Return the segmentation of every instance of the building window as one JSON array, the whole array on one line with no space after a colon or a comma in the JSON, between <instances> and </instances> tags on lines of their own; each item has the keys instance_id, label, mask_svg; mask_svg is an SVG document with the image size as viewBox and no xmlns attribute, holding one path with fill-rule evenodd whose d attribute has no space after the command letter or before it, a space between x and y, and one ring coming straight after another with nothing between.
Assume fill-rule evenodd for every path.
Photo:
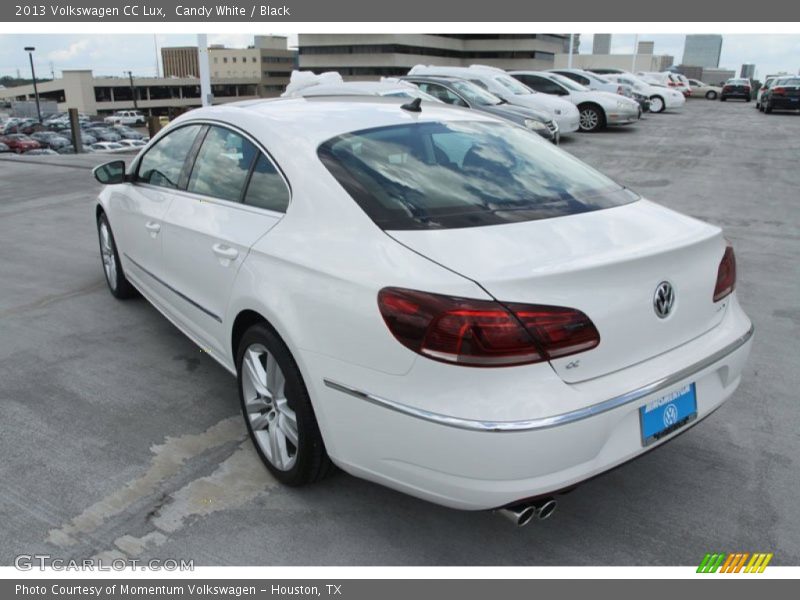
<instances>
[{"instance_id":1,"label":"building window","mask_svg":"<svg viewBox=\"0 0 800 600\"><path fill-rule=\"evenodd\" d=\"M223 61L224 63L228 63L228 59L227 57L223 57Z\"/></svg>"},{"instance_id":2,"label":"building window","mask_svg":"<svg viewBox=\"0 0 800 600\"><path fill-rule=\"evenodd\" d=\"M235 63L237 62L237 57L233 56L235 57L232 57L232 62Z\"/></svg>"},{"instance_id":3,"label":"building window","mask_svg":"<svg viewBox=\"0 0 800 600\"><path fill-rule=\"evenodd\" d=\"M257 63L257 59L254 55L251 59L251 62L255 63L256 61Z\"/></svg>"}]
</instances>

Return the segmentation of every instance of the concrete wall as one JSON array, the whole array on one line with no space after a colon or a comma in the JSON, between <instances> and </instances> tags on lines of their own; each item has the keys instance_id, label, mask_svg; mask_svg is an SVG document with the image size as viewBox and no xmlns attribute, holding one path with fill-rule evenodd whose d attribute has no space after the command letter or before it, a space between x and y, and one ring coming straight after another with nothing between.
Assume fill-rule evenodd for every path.
<instances>
[{"instance_id":1,"label":"concrete wall","mask_svg":"<svg viewBox=\"0 0 800 600\"><path fill-rule=\"evenodd\" d=\"M585 69L596 68L615 68L630 71L662 71L672 65L672 57L667 55L636 55L636 61L634 66L634 56L630 54L610 54L606 55L594 54L573 55L572 67ZM565 53L560 53L555 55L555 68L567 68L569 59L569 55Z\"/></svg>"}]
</instances>

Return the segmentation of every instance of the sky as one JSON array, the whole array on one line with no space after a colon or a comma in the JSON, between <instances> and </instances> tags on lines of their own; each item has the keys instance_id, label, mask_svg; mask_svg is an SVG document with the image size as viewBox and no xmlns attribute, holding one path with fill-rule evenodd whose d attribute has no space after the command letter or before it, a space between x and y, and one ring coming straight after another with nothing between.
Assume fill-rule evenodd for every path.
<instances>
[{"instance_id":1,"label":"sky","mask_svg":"<svg viewBox=\"0 0 800 600\"><path fill-rule=\"evenodd\" d=\"M191 34L127 35L65 34L29 35L0 35L0 76L16 76L18 70L22 77L30 77L29 57L22 48L31 45L37 47L34 54L37 77L49 77L53 71L58 78L62 69L91 68L96 75L114 75L123 76L125 71L133 71L134 75L153 76L156 71L157 48L165 46L196 45L196 36ZM738 71L743 63L756 63L756 78L779 72L799 73L800 67L800 35L768 34L726 34L723 38L720 66ZM655 41L655 54L673 54L676 65L681 62L685 35L681 34L640 34L639 41ZM253 34L209 34L209 44L222 44L232 47L245 47L252 43ZM635 35L613 34L611 53L632 54ZM581 34L580 53L591 53L592 35ZM297 35L289 35L289 44L296 44Z\"/></svg>"}]
</instances>

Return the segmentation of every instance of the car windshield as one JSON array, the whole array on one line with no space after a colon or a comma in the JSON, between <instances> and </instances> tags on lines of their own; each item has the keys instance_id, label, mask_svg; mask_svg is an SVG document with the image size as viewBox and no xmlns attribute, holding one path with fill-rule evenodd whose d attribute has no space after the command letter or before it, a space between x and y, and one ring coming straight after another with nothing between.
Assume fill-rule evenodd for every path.
<instances>
[{"instance_id":1,"label":"car windshield","mask_svg":"<svg viewBox=\"0 0 800 600\"><path fill-rule=\"evenodd\" d=\"M380 96L389 97L414 98L419 98L427 101L438 102L440 101L438 99L414 87L405 87L378 93Z\"/></svg>"},{"instance_id":2,"label":"car windshield","mask_svg":"<svg viewBox=\"0 0 800 600\"><path fill-rule=\"evenodd\" d=\"M525 129L500 122L458 122L426 122L369 129L337 136L319 146L318 155L330 172L377 225L388 230L462 228L551 218L618 206L639 199L636 195Z\"/></svg>"},{"instance_id":3,"label":"car windshield","mask_svg":"<svg viewBox=\"0 0 800 600\"><path fill-rule=\"evenodd\" d=\"M482 106L493 106L505 103L505 101L488 91L468 81L453 81L450 85L460 94L470 102Z\"/></svg>"},{"instance_id":4,"label":"car windshield","mask_svg":"<svg viewBox=\"0 0 800 600\"><path fill-rule=\"evenodd\" d=\"M499 75L494 77L495 80L512 93L516 95L528 95L534 93L532 90L512 77L507 75Z\"/></svg>"},{"instance_id":5,"label":"car windshield","mask_svg":"<svg viewBox=\"0 0 800 600\"><path fill-rule=\"evenodd\" d=\"M563 86L573 91L589 91L589 88L574 81L564 76L554 73L550 73L549 77Z\"/></svg>"}]
</instances>

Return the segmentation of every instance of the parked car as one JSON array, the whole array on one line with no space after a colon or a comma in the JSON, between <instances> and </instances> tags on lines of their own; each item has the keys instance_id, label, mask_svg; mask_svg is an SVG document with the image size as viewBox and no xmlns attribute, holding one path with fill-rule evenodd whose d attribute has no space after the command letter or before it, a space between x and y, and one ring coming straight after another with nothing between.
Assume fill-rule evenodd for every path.
<instances>
[{"instance_id":1,"label":"parked car","mask_svg":"<svg viewBox=\"0 0 800 600\"><path fill-rule=\"evenodd\" d=\"M611 92L628 97L638 102L643 113L650 111L650 102L649 97L633 88L633 86L623 83L610 81L602 76L587 70L571 68L564 68L562 69L551 69L547 72L553 72L568 78L590 89L594 90Z\"/></svg>"},{"instance_id":2,"label":"parked car","mask_svg":"<svg viewBox=\"0 0 800 600\"><path fill-rule=\"evenodd\" d=\"M125 146L119 143L115 142L102 141L91 145L90 147L93 151L98 152L110 152L117 151L125 149Z\"/></svg>"},{"instance_id":3,"label":"parked car","mask_svg":"<svg viewBox=\"0 0 800 600\"><path fill-rule=\"evenodd\" d=\"M634 123L639 120L642 112L638 102L615 93L600 91L594 91L568 78L556 73L536 71L510 71L510 75L537 92L559 96L570 101L578 108L580 115L580 130L586 132L594 132L611 125L622 125Z\"/></svg>"},{"instance_id":4,"label":"parked car","mask_svg":"<svg viewBox=\"0 0 800 600\"><path fill-rule=\"evenodd\" d=\"M117 143L125 147L132 148L139 148L144 147L147 143L139 139L122 139Z\"/></svg>"},{"instance_id":5,"label":"parked car","mask_svg":"<svg viewBox=\"0 0 800 600\"><path fill-rule=\"evenodd\" d=\"M730 98L738 98L743 99L747 102L750 102L752 90L750 79L740 78L731 78L725 82L720 93L720 101L725 101Z\"/></svg>"},{"instance_id":6,"label":"parked car","mask_svg":"<svg viewBox=\"0 0 800 600\"><path fill-rule=\"evenodd\" d=\"M35 149L42 148L40 143L26 135L14 133L2 136L0 136L0 141L9 147L13 152L22 153Z\"/></svg>"},{"instance_id":7,"label":"parked car","mask_svg":"<svg viewBox=\"0 0 800 600\"><path fill-rule=\"evenodd\" d=\"M710 100L716 100L721 92L722 87L710 85L695 79L687 79L692 90L692 97L697 98L701 97Z\"/></svg>"},{"instance_id":8,"label":"parked car","mask_svg":"<svg viewBox=\"0 0 800 600\"><path fill-rule=\"evenodd\" d=\"M104 123L109 124L136 125L144 125L146 121L145 116L137 110L124 110L115 112L114 114L104 118Z\"/></svg>"},{"instance_id":9,"label":"parked car","mask_svg":"<svg viewBox=\"0 0 800 600\"><path fill-rule=\"evenodd\" d=\"M688 80L681 74L669 72L644 72L640 71L635 74L649 83L676 89L686 97L690 96L692 93Z\"/></svg>"},{"instance_id":10,"label":"parked car","mask_svg":"<svg viewBox=\"0 0 800 600\"><path fill-rule=\"evenodd\" d=\"M800 109L800 77L796 76L791 76L787 77L781 77L776 79L762 97L761 102L765 113L771 113L775 110L796 110Z\"/></svg>"},{"instance_id":11,"label":"parked car","mask_svg":"<svg viewBox=\"0 0 800 600\"><path fill-rule=\"evenodd\" d=\"M755 103L755 108L763 112L763 106L761 102L762 98L764 94L780 76L767 76L763 84L758 90L756 94Z\"/></svg>"},{"instance_id":12,"label":"parked car","mask_svg":"<svg viewBox=\"0 0 800 600\"><path fill-rule=\"evenodd\" d=\"M490 114L525 127L535 132L549 141L558 144L560 136L557 123L547 114L528 108L512 105L488 91L467 80L453 77L439 76L406 76L401 78L416 85L424 92L447 104L458 106Z\"/></svg>"},{"instance_id":13,"label":"parked car","mask_svg":"<svg viewBox=\"0 0 800 600\"><path fill-rule=\"evenodd\" d=\"M40 132L36 132L30 135L30 137L40 143L43 148L51 148L55 150L59 148L70 144L70 140L56 133L49 131L42 131Z\"/></svg>"},{"instance_id":14,"label":"parked car","mask_svg":"<svg viewBox=\"0 0 800 600\"><path fill-rule=\"evenodd\" d=\"M8 153L12 151L10 147L4 143L0 143L0 153Z\"/></svg>"},{"instance_id":15,"label":"parked car","mask_svg":"<svg viewBox=\"0 0 800 600\"><path fill-rule=\"evenodd\" d=\"M100 142L118 142L122 139L121 136L110 128L97 127L93 127L86 130L86 131Z\"/></svg>"},{"instance_id":16,"label":"parked car","mask_svg":"<svg viewBox=\"0 0 800 600\"><path fill-rule=\"evenodd\" d=\"M340 75L335 72L329 72L318 75L309 71L293 71L290 78L290 82L286 90L281 96L285 98L323 96L371 96L398 97L411 99L418 98L431 102L439 102L436 98L424 93L415 85L395 79L391 81L344 82Z\"/></svg>"},{"instance_id":17,"label":"parked car","mask_svg":"<svg viewBox=\"0 0 800 600\"><path fill-rule=\"evenodd\" d=\"M686 99L682 93L674 89L658 84L650 83L630 73L611 73L602 76L610 81L614 81L626 83L632 86L635 91L649 97L650 101L650 111L656 113L660 113L666 110L674 110L679 109L685 105Z\"/></svg>"},{"instance_id":18,"label":"parked car","mask_svg":"<svg viewBox=\"0 0 800 600\"><path fill-rule=\"evenodd\" d=\"M752 342L752 325L737 301L734 252L717 227L647 201L522 127L479 113L402 99L360 98L355 111L352 100L339 97L255 102L199 108L177 118L128 166L115 160L93 171L103 185L95 211L103 269L110 293L120 300L139 292L236 378L240 404L256 452L277 481L295 486L324 478L333 463L352 474L446 506L475 510L508 507L519 522L553 512L553 494L657 448L712 414L738 387Z\"/></svg>"},{"instance_id":19,"label":"parked car","mask_svg":"<svg viewBox=\"0 0 800 600\"><path fill-rule=\"evenodd\" d=\"M131 128L127 126L121 125L117 125L112 127L111 126L111 130L119 135L123 140L127 139L132 140L140 140L146 136L144 134Z\"/></svg>"},{"instance_id":20,"label":"parked car","mask_svg":"<svg viewBox=\"0 0 800 600\"><path fill-rule=\"evenodd\" d=\"M505 71L491 67L479 65L473 65L469 67L453 67L417 65L410 70L408 75L412 76L425 75L440 75L456 77L465 79L487 90L511 104L533 109L546 114L558 123L560 136L577 131L579 127L579 113L576 107L569 102L564 100L535 92L509 75Z\"/></svg>"}]
</instances>

